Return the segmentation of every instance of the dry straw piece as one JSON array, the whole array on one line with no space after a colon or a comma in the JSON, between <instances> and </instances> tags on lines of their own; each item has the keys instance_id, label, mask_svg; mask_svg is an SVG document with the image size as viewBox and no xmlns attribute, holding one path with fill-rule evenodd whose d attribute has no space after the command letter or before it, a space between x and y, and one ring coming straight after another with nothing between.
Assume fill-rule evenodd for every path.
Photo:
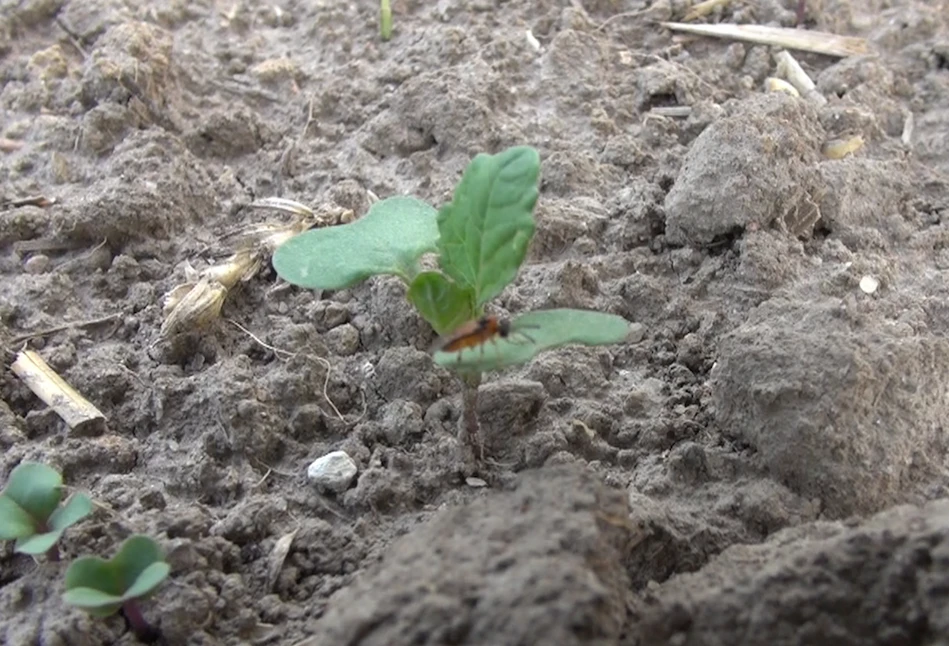
<instances>
[{"instance_id":1,"label":"dry straw piece","mask_svg":"<svg viewBox=\"0 0 949 646\"><path fill-rule=\"evenodd\" d=\"M803 98L817 106L824 106L828 100L818 92L814 83L795 58L788 51L780 51L774 54L778 74L787 80L798 92Z\"/></svg>"},{"instance_id":2,"label":"dry straw piece","mask_svg":"<svg viewBox=\"0 0 949 646\"><path fill-rule=\"evenodd\" d=\"M83 431L94 426L105 427L106 416L75 390L46 363L39 354L31 350L20 351L11 367L13 373L27 385L31 391L58 414L72 430Z\"/></svg>"},{"instance_id":3,"label":"dry straw piece","mask_svg":"<svg viewBox=\"0 0 949 646\"><path fill-rule=\"evenodd\" d=\"M255 208L271 208L293 214L297 218L289 224L279 223L268 223L244 229L234 234L238 250L222 262L208 267L199 272L191 268L190 264L186 266L186 282L176 286L165 294L163 308L164 321L159 334L159 340L178 333L200 330L219 318L228 292L240 283L251 280L279 246L294 236L313 227L329 226L351 222L356 218L351 210L333 206L325 206L316 211L299 202L282 198L266 198L250 204Z\"/></svg>"},{"instance_id":4,"label":"dry straw piece","mask_svg":"<svg viewBox=\"0 0 949 646\"><path fill-rule=\"evenodd\" d=\"M671 22L660 22L661 26L672 30L704 36L723 38L774 46L840 57L865 54L869 51L867 42L864 38L840 36L830 33L755 25L744 25L723 23L717 24L694 24Z\"/></svg>"}]
</instances>

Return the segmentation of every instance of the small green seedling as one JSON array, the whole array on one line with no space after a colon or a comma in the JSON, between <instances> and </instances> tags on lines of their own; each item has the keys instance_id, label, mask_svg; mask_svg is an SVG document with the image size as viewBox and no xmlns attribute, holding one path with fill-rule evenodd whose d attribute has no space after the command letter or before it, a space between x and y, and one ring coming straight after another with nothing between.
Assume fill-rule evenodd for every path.
<instances>
[{"instance_id":1,"label":"small green seedling","mask_svg":"<svg viewBox=\"0 0 949 646\"><path fill-rule=\"evenodd\" d=\"M346 288L375 274L398 275L407 286L407 298L441 336L484 316L486 304L499 295L517 275L535 230L533 212L537 201L540 159L536 149L518 145L495 155L478 154L465 170L451 201L436 212L431 206L412 197L393 197L376 203L364 217L350 224L305 232L291 239L276 250L272 263L280 277L293 284L313 289L334 290ZM467 440L477 434L476 391L483 372L525 363L540 352L568 344L600 345L620 342L628 335L629 325L623 317L592 311L557 309L529 313L508 322L511 334L456 352L435 352L434 359L438 364L460 372L467 386L463 428ZM422 269L422 255L437 253L438 269Z\"/></svg>"},{"instance_id":2,"label":"small green seedling","mask_svg":"<svg viewBox=\"0 0 949 646\"><path fill-rule=\"evenodd\" d=\"M393 23L390 0L380 0L380 35L383 41L387 41L391 39Z\"/></svg>"},{"instance_id":3,"label":"small green seedling","mask_svg":"<svg viewBox=\"0 0 949 646\"><path fill-rule=\"evenodd\" d=\"M65 575L65 592L63 597L66 602L99 617L107 617L120 610L139 641L149 643L157 641L160 637L160 632L146 621L137 602L150 596L170 572L170 565L165 562L160 548L154 540L145 535L133 535L124 542L115 556L109 561L93 555L80 557L71 564Z\"/></svg>"},{"instance_id":4,"label":"small green seedling","mask_svg":"<svg viewBox=\"0 0 949 646\"><path fill-rule=\"evenodd\" d=\"M60 558L56 544L65 530L89 514L93 508L89 497L80 493L73 494L62 506L63 488L61 475L49 466L39 463L23 462L11 472L6 488L0 494L0 540L15 540L15 551L31 555L46 554L49 559L55 561Z\"/></svg>"}]
</instances>

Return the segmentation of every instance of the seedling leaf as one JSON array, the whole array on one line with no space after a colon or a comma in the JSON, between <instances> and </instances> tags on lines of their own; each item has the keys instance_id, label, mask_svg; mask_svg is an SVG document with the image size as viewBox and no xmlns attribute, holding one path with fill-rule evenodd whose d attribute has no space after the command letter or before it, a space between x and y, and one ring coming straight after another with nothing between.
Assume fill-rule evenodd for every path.
<instances>
[{"instance_id":1,"label":"seedling leaf","mask_svg":"<svg viewBox=\"0 0 949 646\"><path fill-rule=\"evenodd\" d=\"M0 540L11 540L32 535L36 530L33 518L5 493L4 494L0 496Z\"/></svg>"},{"instance_id":2,"label":"seedling leaf","mask_svg":"<svg viewBox=\"0 0 949 646\"><path fill-rule=\"evenodd\" d=\"M112 559L107 560L94 556L86 556L75 560L68 569L65 576L66 592L63 597L67 602L87 610L98 616L107 616L115 612L125 602L146 597L166 578L170 571L170 566L165 562L158 544L147 536L135 535L126 540Z\"/></svg>"},{"instance_id":3,"label":"seedling leaf","mask_svg":"<svg viewBox=\"0 0 949 646\"><path fill-rule=\"evenodd\" d=\"M496 155L479 154L471 162L464 173L451 202L442 207L438 214L440 264L445 273L461 287L471 289L475 295L475 307L479 308L497 295L512 281L525 257L535 226L532 213L538 198L537 182L540 170L539 154L532 148L518 145Z\"/></svg>"},{"instance_id":4,"label":"seedling leaf","mask_svg":"<svg viewBox=\"0 0 949 646\"><path fill-rule=\"evenodd\" d=\"M141 575L153 564L164 560L159 546L155 541L145 535L136 535L127 539L120 547L119 551L111 561L113 568L121 573L123 589L127 592L136 582Z\"/></svg>"},{"instance_id":5,"label":"seedling leaf","mask_svg":"<svg viewBox=\"0 0 949 646\"><path fill-rule=\"evenodd\" d=\"M277 249L273 257L273 265L279 276L288 282L305 288L335 290L346 288L377 274L390 274L400 276L408 283L416 273L415 266L421 255L435 250L438 233L435 208L413 197L396 196L375 203L363 217L349 224L310 230L293 237Z\"/></svg>"},{"instance_id":6,"label":"seedling leaf","mask_svg":"<svg viewBox=\"0 0 949 646\"><path fill-rule=\"evenodd\" d=\"M15 552L33 555L46 553L56 543L63 533L63 530L54 530L44 533L36 534L18 539L15 544Z\"/></svg>"},{"instance_id":7,"label":"seedling leaf","mask_svg":"<svg viewBox=\"0 0 949 646\"><path fill-rule=\"evenodd\" d=\"M65 586L67 590L82 587L91 588L120 600L125 590L121 577L118 571L113 565L114 560L110 561L96 556L83 556L74 560L67 570L65 577Z\"/></svg>"},{"instance_id":8,"label":"seedling leaf","mask_svg":"<svg viewBox=\"0 0 949 646\"><path fill-rule=\"evenodd\" d=\"M92 501L87 495L80 493L76 493L62 506L57 508L48 519L48 526L52 529L62 531L74 524L92 512Z\"/></svg>"},{"instance_id":9,"label":"seedling leaf","mask_svg":"<svg viewBox=\"0 0 949 646\"><path fill-rule=\"evenodd\" d=\"M170 564L163 562L156 562L148 566L139 576L124 596L128 598L140 599L145 597L152 593L157 586L167 577L170 572Z\"/></svg>"},{"instance_id":10,"label":"seedling leaf","mask_svg":"<svg viewBox=\"0 0 949 646\"><path fill-rule=\"evenodd\" d=\"M24 462L17 466L11 473L3 495L8 496L37 521L45 522L58 506L62 496L62 479L59 473L45 464L29 462Z\"/></svg>"},{"instance_id":11,"label":"seedling leaf","mask_svg":"<svg viewBox=\"0 0 949 646\"><path fill-rule=\"evenodd\" d=\"M604 345L622 342L629 333L629 322L619 316L593 311L569 309L552 309L532 312L519 317L512 322L512 332L506 340L498 338L481 346L453 353L436 352L433 361L444 367L464 372L481 372L499 369L525 363L542 351L570 344L593 345Z\"/></svg>"},{"instance_id":12,"label":"seedling leaf","mask_svg":"<svg viewBox=\"0 0 949 646\"><path fill-rule=\"evenodd\" d=\"M78 587L67 590L62 597L66 603L76 606L96 616L104 617L114 614L121 606L123 602L122 598L88 587Z\"/></svg>"},{"instance_id":13,"label":"seedling leaf","mask_svg":"<svg viewBox=\"0 0 949 646\"><path fill-rule=\"evenodd\" d=\"M473 293L470 289L463 289L439 272L421 272L411 283L407 293L408 299L418 310L421 315L435 330L439 335L443 334L474 318Z\"/></svg>"}]
</instances>

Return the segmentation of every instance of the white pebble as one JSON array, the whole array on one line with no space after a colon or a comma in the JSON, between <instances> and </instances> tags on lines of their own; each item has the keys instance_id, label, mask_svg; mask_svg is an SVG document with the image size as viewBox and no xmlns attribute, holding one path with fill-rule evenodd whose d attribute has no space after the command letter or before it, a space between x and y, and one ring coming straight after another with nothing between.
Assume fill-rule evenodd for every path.
<instances>
[{"instance_id":1,"label":"white pebble","mask_svg":"<svg viewBox=\"0 0 949 646\"><path fill-rule=\"evenodd\" d=\"M341 492L347 489L358 471L357 466L350 456L343 451L334 451L319 458L310 464L307 470L307 478L320 489Z\"/></svg>"},{"instance_id":2,"label":"white pebble","mask_svg":"<svg viewBox=\"0 0 949 646\"><path fill-rule=\"evenodd\" d=\"M880 283L878 279L870 275L864 275L860 281L859 286L862 291L867 294L873 294L878 288Z\"/></svg>"},{"instance_id":3,"label":"white pebble","mask_svg":"<svg viewBox=\"0 0 949 646\"><path fill-rule=\"evenodd\" d=\"M46 272L50 265L50 258L43 254L37 254L30 257L24 264L24 268L27 273L34 274L40 274Z\"/></svg>"}]
</instances>

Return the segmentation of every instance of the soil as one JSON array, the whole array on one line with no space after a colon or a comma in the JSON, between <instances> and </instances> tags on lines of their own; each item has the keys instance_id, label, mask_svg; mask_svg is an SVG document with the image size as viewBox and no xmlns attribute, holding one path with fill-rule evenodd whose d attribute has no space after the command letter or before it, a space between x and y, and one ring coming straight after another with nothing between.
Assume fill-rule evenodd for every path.
<instances>
[{"instance_id":1,"label":"soil","mask_svg":"<svg viewBox=\"0 0 949 646\"><path fill-rule=\"evenodd\" d=\"M9 360L25 342L108 417L108 426L70 429L9 371L0 376L0 477L24 459L47 462L98 502L95 513L64 534L61 562L36 561L0 547L0 642L9 646L135 644L121 617L93 618L62 603L62 575L71 557L111 553L133 532L152 534L167 553L173 574L142 608L169 644L528 645L932 645L949 643L949 395L949 4L944 0L808 0L804 26L868 39L871 54L841 59L797 52L826 104L762 90L776 67L769 47L671 34L656 22L683 19L689 3L669 0L393 1L395 37L380 41L374 2L0 1L0 337ZM500 314L552 307L590 308L626 316L636 329L624 345L553 350L519 369L487 376L479 402L486 458L473 479L456 468L462 386L426 354L434 334L407 304L397 278L375 278L345 291L318 293L281 285L269 265L226 297L221 320L170 339L159 338L164 294L228 252L231 233L286 216L248 207L256 199L277 196L363 215L374 197L408 193L442 205L473 155L522 144L536 146L543 160L537 231L526 267L494 305ZM705 20L795 27L797 0L733 0ZM354 459L359 473L345 492L321 491L305 479L310 462L337 449ZM822 155L826 142L857 134L865 145L842 160Z\"/></svg>"}]
</instances>

